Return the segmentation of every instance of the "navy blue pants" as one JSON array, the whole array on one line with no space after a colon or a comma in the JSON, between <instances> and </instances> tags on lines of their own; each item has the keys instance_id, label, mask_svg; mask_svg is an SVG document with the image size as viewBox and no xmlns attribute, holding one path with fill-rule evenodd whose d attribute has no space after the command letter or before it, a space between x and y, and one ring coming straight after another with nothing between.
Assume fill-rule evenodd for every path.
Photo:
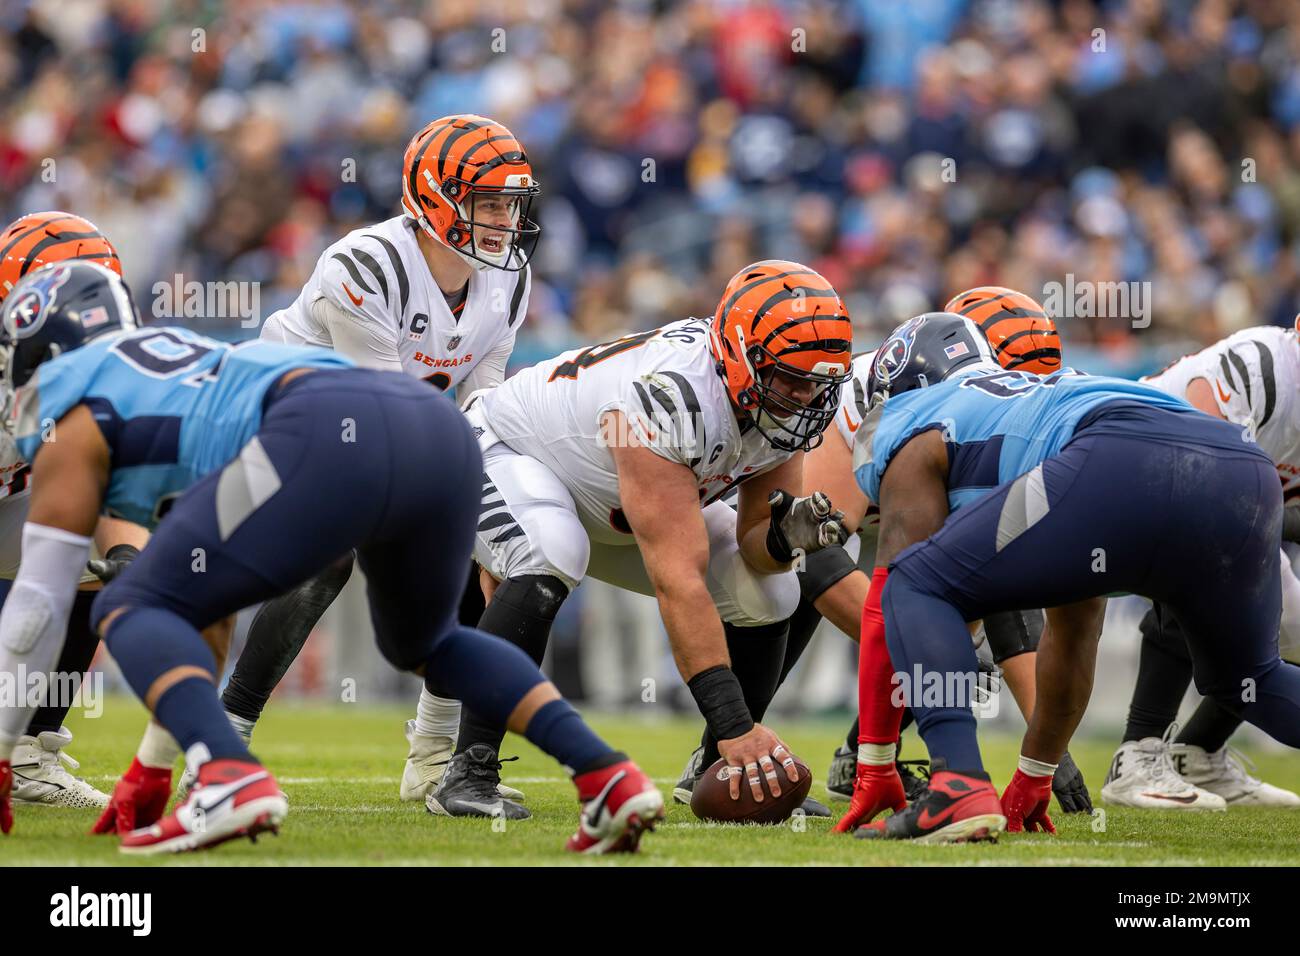
<instances>
[{"instance_id":1,"label":"navy blue pants","mask_svg":"<svg viewBox=\"0 0 1300 956\"><path fill-rule=\"evenodd\" d=\"M887 639L894 670L904 673L973 673L977 666L965 623L997 611L1061 605L1113 593L1134 592L1160 602L1175 616L1186 634L1198 690L1288 745L1300 747L1300 669L1280 661L1277 644L1280 609L1279 553L1283 499L1273 462L1235 426L1208 416L1171 412L1129 401L1105 404L1085 417L1062 452L952 516L934 536L902 552L893 564L883 597ZM966 708L915 706L920 731L948 742L954 729L974 739L975 718Z\"/></svg>"},{"instance_id":2,"label":"navy blue pants","mask_svg":"<svg viewBox=\"0 0 1300 956\"><path fill-rule=\"evenodd\" d=\"M269 396L261 429L236 460L196 484L179 498L137 560L99 595L94 611L95 625L113 608L142 606L171 610L199 630L245 607L277 596L314 576L355 547L367 581L371 614L381 653L396 667L409 670L428 663L439 643L455 629L479 514L482 462L471 428L453 403L421 382L400 375L366 370L319 370L297 378Z\"/></svg>"}]
</instances>

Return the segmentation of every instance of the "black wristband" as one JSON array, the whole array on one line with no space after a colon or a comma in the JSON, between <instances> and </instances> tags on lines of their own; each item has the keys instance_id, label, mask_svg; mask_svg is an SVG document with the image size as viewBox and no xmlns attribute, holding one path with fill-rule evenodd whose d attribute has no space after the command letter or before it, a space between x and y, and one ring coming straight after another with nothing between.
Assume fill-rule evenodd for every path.
<instances>
[{"instance_id":1,"label":"black wristband","mask_svg":"<svg viewBox=\"0 0 1300 956\"><path fill-rule=\"evenodd\" d=\"M696 674L686 683L707 723L709 729L718 740L732 739L743 735L753 728L754 722L746 704L740 684L733 671L725 665L717 665Z\"/></svg>"},{"instance_id":2,"label":"black wristband","mask_svg":"<svg viewBox=\"0 0 1300 956\"><path fill-rule=\"evenodd\" d=\"M104 560L115 560L125 562L129 562L134 560L140 555L140 550L133 545L122 543L122 544L113 545L104 556Z\"/></svg>"},{"instance_id":3,"label":"black wristband","mask_svg":"<svg viewBox=\"0 0 1300 956\"><path fill-rule=\"evenodd\" d=\"M794 560L794 552L780 527L778 520L772 520L769 524L768 533L766 539L766 546L770 556L777 562L781 564L788 564Z\"/></svg>"}]
</instances>

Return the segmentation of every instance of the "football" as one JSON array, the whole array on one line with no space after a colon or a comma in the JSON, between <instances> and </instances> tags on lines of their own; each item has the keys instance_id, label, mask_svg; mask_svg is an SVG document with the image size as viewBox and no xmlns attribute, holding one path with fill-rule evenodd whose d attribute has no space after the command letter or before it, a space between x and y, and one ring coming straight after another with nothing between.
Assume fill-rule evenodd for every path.
<instances>
[{"instance_id":1,"label":"football","mask_svg":"<svg viewBox=\"0 0 1300 956\"><path fill-rule=\"evenodd\" d=\"M757 802L748 783L742 780L739 798L734 800L730 797L729 775L732 770L722 758L717 761L695 782L690 805L696 817L704 821L767 824L779 824L790 818L808 796L811 786L811 773L807 765L796 757L794 761L800 777L796 783L790 784L781 770L777 771L781 790L780 797L772 797L766 777L762 781L764 800Z\"/></svg>"}]
</instances>

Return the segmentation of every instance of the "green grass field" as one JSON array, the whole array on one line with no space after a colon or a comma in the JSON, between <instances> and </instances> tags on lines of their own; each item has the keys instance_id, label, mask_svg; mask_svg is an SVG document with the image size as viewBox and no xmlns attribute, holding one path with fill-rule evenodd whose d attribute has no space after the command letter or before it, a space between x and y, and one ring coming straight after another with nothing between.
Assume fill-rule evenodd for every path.
<instances>
[{"instance_id":1,"label":"green grass field","mask_svg":"<svg viewBox=\"0 0 1300 956\"><path fill-rule=\"evenodd\" d=\"M211 852L144 862L118 855L113 838L86 836L95 815L91 812L19 806L15 832L0 842L0 865L558 865L562 864L679 866L710 865L1300 865L1300 811L1236 809L1224 813L1146 812L1106 808L1104 819L1057 816L1058 837L1004 835L999 844L931 847L868 843L829 833L831 821L808 818L802 827L717 826L696 821L687 807L671 804L665 824L644 840L639 856L577 860L561 850L578 814L574 790L557 766L521 739L508 738L505 752L520 754L519 762L506 764L506 778L526 793L533 820L506 823L433 817L420 805L399 803L396 793L406 746L400 730L408 714L400 709L271 706L255 738L255 750L273 771L290 800L290 813L279 836L229 843ZM74 755L82 761L81 773L105 791L129 762L143 722L143 712L134 700L112 699L100 720L73 719ZM610 742L630 752L669 794L698 731L695 722L603 719L593 721ZM843 722L775 722L774 726L815 772L813 795L825 800L824 775ZM1112 750L1111 741L1095 741L1072 749L1097 799ZM1260 776L1280 785L1300 790L1300 762L1290 755L1254 754ZM985 755L996 785L1004 785L1014 767L1018 738L985 737ZM907 756L924 756L913 734Z\"/></svg>"}]
</instances>

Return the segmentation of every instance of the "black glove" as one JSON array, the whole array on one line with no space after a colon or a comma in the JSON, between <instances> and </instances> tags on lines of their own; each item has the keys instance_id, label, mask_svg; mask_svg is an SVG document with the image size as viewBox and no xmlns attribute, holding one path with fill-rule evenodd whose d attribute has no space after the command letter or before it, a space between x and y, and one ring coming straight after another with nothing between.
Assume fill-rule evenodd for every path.
<instances>
[{"instance_id":1,"label":"black glove","mask_svg":"<svg viewBox=\"0 0 1300 956\"><path fill-rule=\"evenodd\" d=\"M1053 778L1052 789L1064 813L1082 813L1091 814L1093 809L1088 789L1081 772L1067 751L1058 765Z\"/></svg>"},{"instance_id":2,"label":"black glove","mask_svg":"<svg viewBox=\"0 0 1300 956\"><path fill-rule=\"evenodd\" d=\"M774 560L784 564L792 561L796 550L810 554L827 547L843 544L848 537L842 525L844 514L833 508L830 499L820 491L806 497L795 497L778 488L769 495L771 513L767 542L767 550Z\"/></svg>"},{"instance_id":3,"label":"black glove","mask_svg":"<svg viewBox=\"0 0 1300 956\"><path fill-rule=\"evenodd\" d=\"M121 573L140 553L139 549L129 544L118 544L109 549L104 557L100 559L94 559L87 562L88 569L105 584L109 583Z\"/></svg>"}]
</instances>

